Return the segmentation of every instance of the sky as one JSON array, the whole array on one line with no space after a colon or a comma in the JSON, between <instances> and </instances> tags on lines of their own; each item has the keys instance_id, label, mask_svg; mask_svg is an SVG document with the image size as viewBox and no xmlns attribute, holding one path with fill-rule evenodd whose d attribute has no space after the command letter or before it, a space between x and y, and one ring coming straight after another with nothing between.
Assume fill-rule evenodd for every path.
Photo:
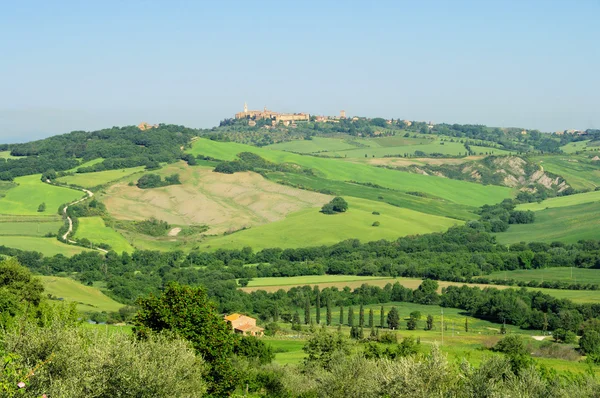
<instances>
[{"instance_id":1,"label":"sky","mask_svg":"<svg viewBox=\"0 0 600 398\"><path fill-rule=\"evenodd\" d=\"M0 1L0 142L20 142L75 130L88 130L141 123L169 123L208 128L242 110L245 101L251 110L267 107L275 111L333 115L343 109L350 115L442 122L484 124L492 126L536 128L545 131L600 128L600 0L383 1L207 1L35 1Z\"/></svg>"}]
</instances>

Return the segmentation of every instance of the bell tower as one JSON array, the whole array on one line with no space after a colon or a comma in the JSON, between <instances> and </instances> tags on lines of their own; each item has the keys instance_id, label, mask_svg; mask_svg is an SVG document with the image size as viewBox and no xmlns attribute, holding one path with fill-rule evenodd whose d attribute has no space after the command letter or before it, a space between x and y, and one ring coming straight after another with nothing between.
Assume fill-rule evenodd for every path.
<instances>
[{"instance_id":1,"label":"bell tower","mask_svg":"<svg viewBox=\"0 0 600 398\"><path fill-rule=\"evenodd\" d=\"M247 103L245 101L244 106L244 113L247 113L248 111Z\"/></svg>"}]
</instances>

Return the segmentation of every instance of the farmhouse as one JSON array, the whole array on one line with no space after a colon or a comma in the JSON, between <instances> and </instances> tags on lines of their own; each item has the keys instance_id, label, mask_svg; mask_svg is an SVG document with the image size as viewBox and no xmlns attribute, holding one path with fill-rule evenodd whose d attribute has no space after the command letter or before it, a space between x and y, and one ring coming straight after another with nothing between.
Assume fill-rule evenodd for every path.
<instances>
[{"instance_id":1,"label":"farmhouse","mask_svg":"<svg viewBox=\"0 0 600 398\"><path fill-rule=\"evenodd\" d=\"M228 315L224 317L227 322L231 325L233 331L240 334L244 335L261 336L264 334L264 329L260 327L256 326L256 319L237 313L233 313L235 314Z\"/></svg>"}]
</instances>

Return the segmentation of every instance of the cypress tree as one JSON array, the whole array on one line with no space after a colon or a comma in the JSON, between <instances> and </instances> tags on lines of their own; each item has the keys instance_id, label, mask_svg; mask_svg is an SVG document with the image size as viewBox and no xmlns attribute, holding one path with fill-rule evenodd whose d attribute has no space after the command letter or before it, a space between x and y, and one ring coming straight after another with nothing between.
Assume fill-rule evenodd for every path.
<instances>
[{"instance_id":1,"label":"cypress tree","mask_svg":"<svg viewBox=\"0 0 600 398\"><path fill-rule=\"evenodd\" d=\"M344 323L344 308L341 304L340 306L340 310L339 325L343 325Z\"/></svg>"},{"instance_id":2,"label":"cypress tree","mask_svg":"<svg viewBox=\"0 0 600 398\"><path fill-rule=\"evenodd\" d=\"M278 322L279 320L279 312L277 304L275 304L273 311L273 318L274 322Z\"/></svg>"},{"instance_id":3,"label":"cypress tree","mask_svg":"<svg viewBox=\"0 0 600 398\"><path fill-rule=\"evenodd\" d=\"M468 318L465 318L465 332L468 332L469 331Z\"/></svg>"},{"instance_id":4,"label":"cypress tree","mask_svg":"<svg viewBox=\"0 0 600 398\"><path fill-rule=\"evenodd\" d=\"M359 326L362 328L364 325L364 309L363 304L360 305L359 314Z\"/></svg>"},{"instance_id":5,"label":"cypress tree","mask_svg":"<svg viewBox=\"0 0 600 398\"><path fill-rule=\"evenodd\" d=\"M350 307L348 311L348 326L353 327L354 325L354 318L353 307Z\"/></svg>"},{"instance_id":6,"label":"cypress tree","mask_svg":"<svg viewBox=\"0 0 600 398\"><path fill-rule=\"evenodd\" d=\"M320 291L318 287L319 286L315 287L316 295L316 323L319 324L320 324L320 319L321 315L320 312L321 308L320 301Z\"/></svg>"},{"instance_id":7,"label":"cypress tree","mask_svg":"<svg viewBox=\"0 0 600 398\"><path fill-rule=\"evenodd\" d=\"M374 313L372 307L369 312L369 322L368 326L372 328L374 327Z\"/></svg>"},{"instance_id":8,"label":"cypress tree","mask_svg":"<svg viewBox=\"0 0 600 398\"><path fill-rule=\"evenodd\" d=\"M380 327L383 328L384 328L385 324L384 312L384 308L382 304L380 311Z\"/></svg>"},{"instance_id":9,"label":"cypress tree","mask_svg":"<svg viewBox=\"0 0 600 398\"><path fill-rule=\"evenodd\" d=\"M305 324L309 324L310 322L310 302L309 298L306 298L304 312L304 322Z\"/></svg>"},{"instance_id":10,"label":"cypress tree","mask_svg":"<svg viewBox=\"0 0 600 398\"><path fill-rule=\"evenodd\" d=\"M332 313L331 302L329 298L328 297L326 304L326 311L327 309L326 318L326 322L327 326L331 326L332 322Z\"/></svg>"}]
</instances>

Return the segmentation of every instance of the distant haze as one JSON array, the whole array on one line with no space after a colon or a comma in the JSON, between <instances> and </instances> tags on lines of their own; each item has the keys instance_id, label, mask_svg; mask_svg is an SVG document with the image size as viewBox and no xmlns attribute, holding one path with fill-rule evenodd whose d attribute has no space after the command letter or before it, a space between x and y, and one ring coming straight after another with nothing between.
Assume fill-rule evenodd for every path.
<instances>
[{"instance_id":1,"label":"distant haze","mask_svg":"<svg viewBox=\"0 0 600 398\"><path fill-rule=\"evenodd\" d=\"M98 2L63 1L59 2L28 1L0 2L0 142L24 141L75 130L93 130L112 126L162 122L207 128L241 110L245 101L252 110L266 106L275 111L334 115L342 109L351 115L456 123L473 123L507 127L515 126L550 131L600 127L600 47L599 0L559 1L384 1L370 2L306 1L301 3L276 1L171 1L106 1Z\"/></svg>"}]
</instances>

